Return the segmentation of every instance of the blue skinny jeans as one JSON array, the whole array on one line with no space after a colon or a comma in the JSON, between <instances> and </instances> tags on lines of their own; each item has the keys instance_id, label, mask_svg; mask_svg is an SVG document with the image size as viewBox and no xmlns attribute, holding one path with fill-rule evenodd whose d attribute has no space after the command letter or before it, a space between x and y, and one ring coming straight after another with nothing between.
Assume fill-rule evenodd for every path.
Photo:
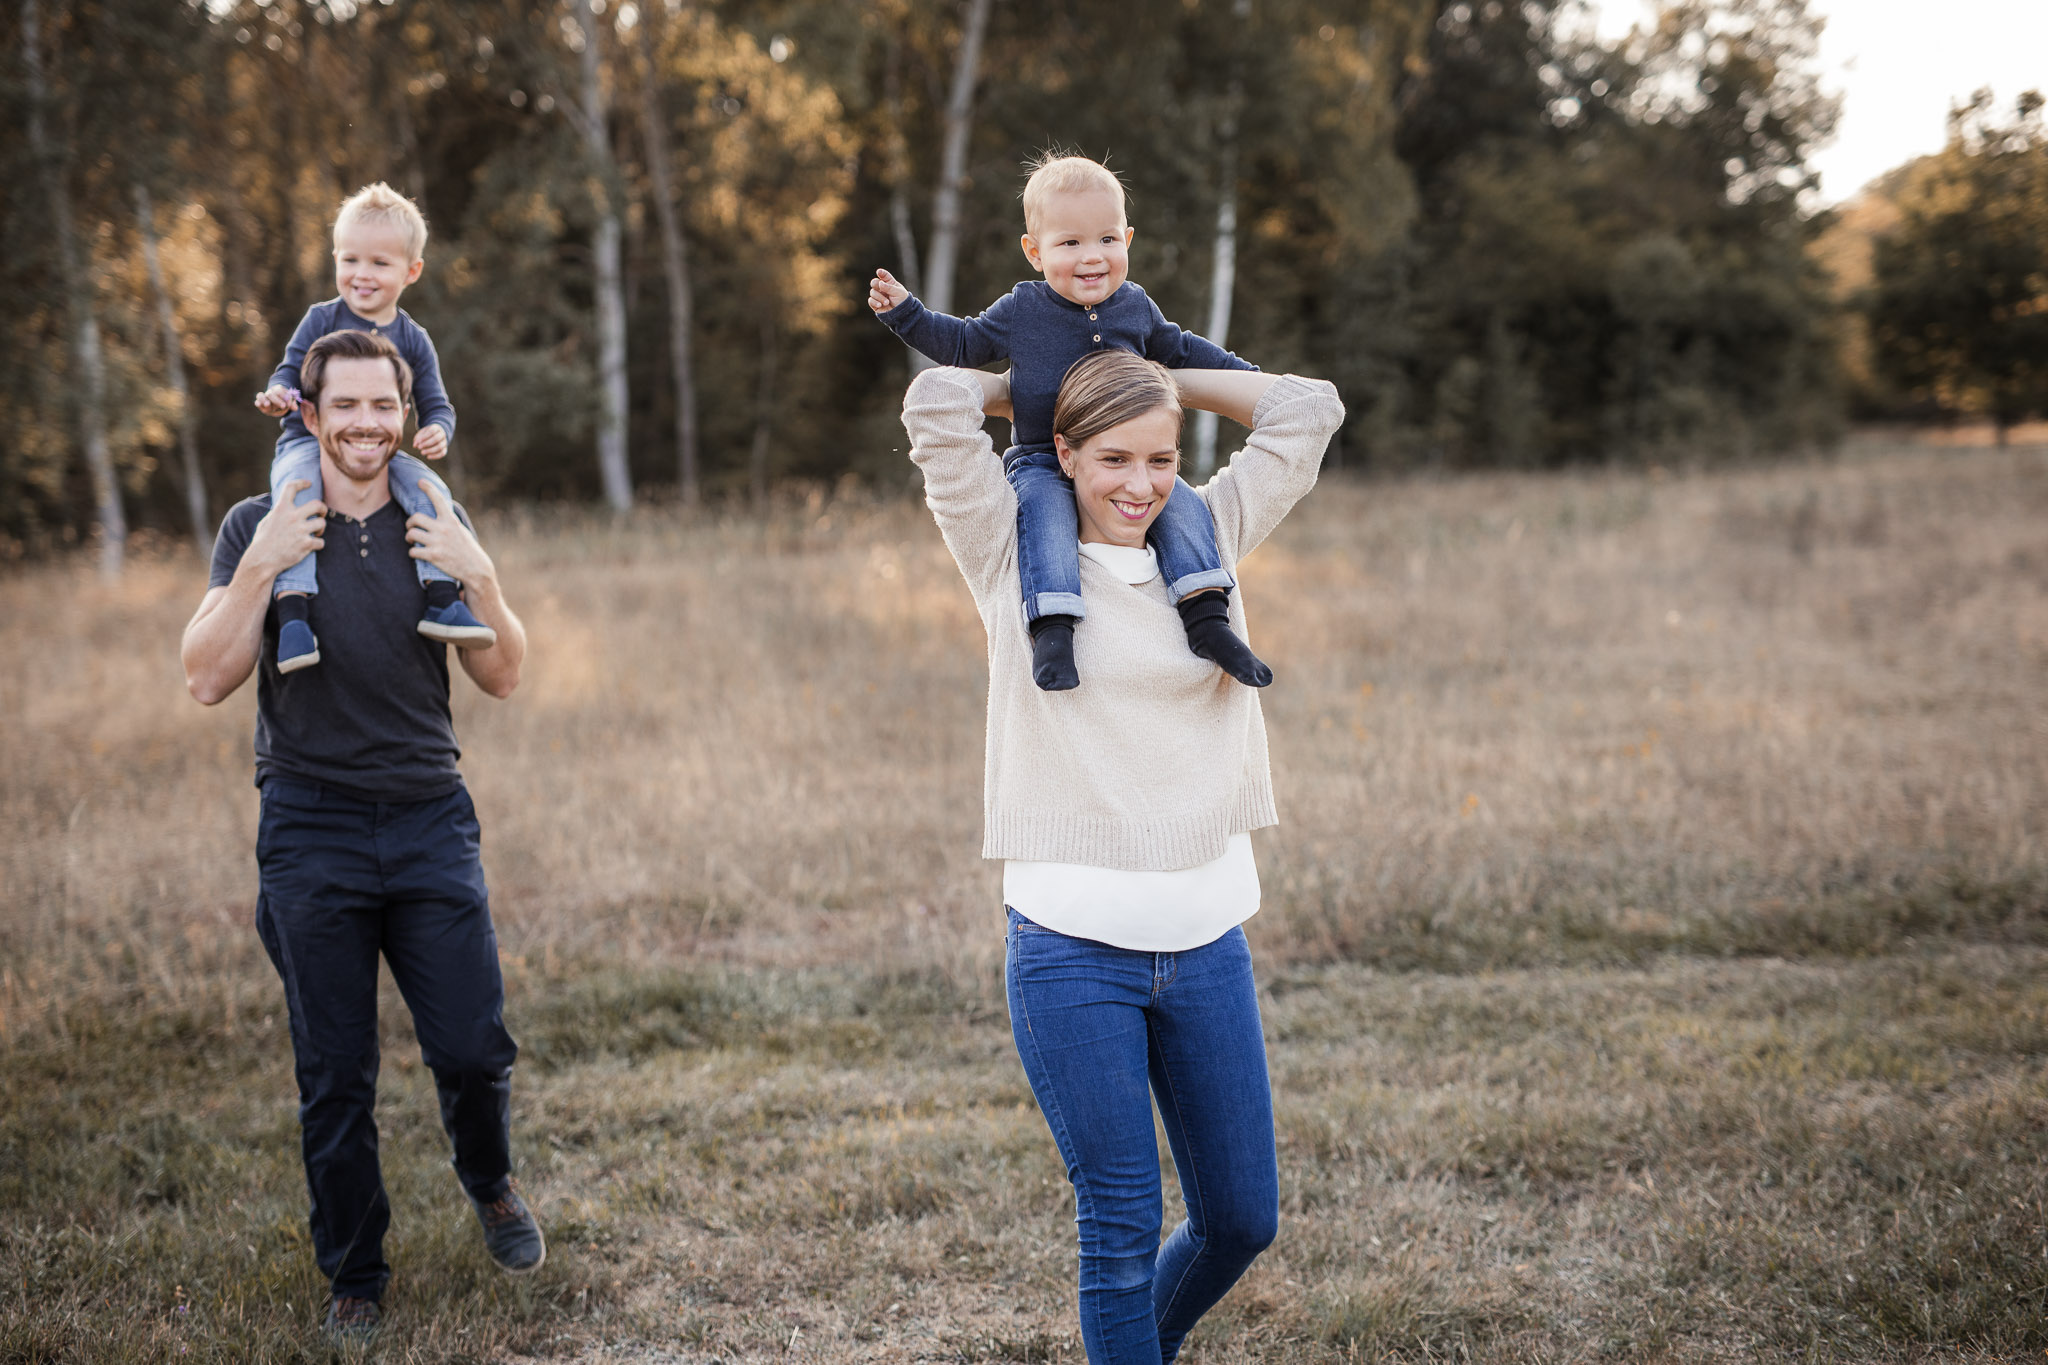
<instances>
[{"instance_id":1,"label":"blue skinny jeans","mask_svg":"<svg viewBox=\"0 0 2048 1365\"><path fill-rule=\"evenodd\" d=\"M1006 983L1014 1037L1022 1063L1075 1190L1080 1249L1079 1306L1082 1337L1091 1365L1162 1365L1175 1359L1187 1333L1276 1237L1278 1180L1270 1091L1250 953L1240 928L1199 949L1167 953L1132 951L1052 932L1009 910L1006 946ZM1188 1213L1161 1245L1163 1191L1151 1110L1156 1097Z\"/></svg>"},{"instance_id":2,"label":"blue skinny jeans","mask_svg":"<svg viewBox=\"0 0 2048 1365\"><path fill-rule=\"evenodd\" d=\"M1026 622L1051 614L1085 616L1080 581L1077 514L1072 482L1061 473L1055 452L1013 447L1004 455L1005 473L1018 497L1018 560ZM1174 602L1202 589L1235 587L1231 574L1221 564L1213 520L1204 501L1182 480L1177 479L1174 491L1156 517L1147 537L1158 558L1161 572Z\"/></svg>"},{"instance_id":3,"label":"blue skinny jeans","mask_svg":"<svg viewBox=\"0 0 2048 1365\"><path fill-rule=\"evenodd\" d=\"M283 488L293 480L308 479L311 485L297 496L292 505L324 496L318 440L307 438L284 443L277 451L271 471L273 505L284 497ZM444 497L453 498L445 482L422 461L408 454L395 454L387 467L391 493L408 514L435 516L432 500L417 486L421 477L429 481ZM291 592L318 593L315 555L309 554L275 578L273 595ZM419 582L455 581L450 575L423 559L415 560Z\"/></svg>"}]
</instances>

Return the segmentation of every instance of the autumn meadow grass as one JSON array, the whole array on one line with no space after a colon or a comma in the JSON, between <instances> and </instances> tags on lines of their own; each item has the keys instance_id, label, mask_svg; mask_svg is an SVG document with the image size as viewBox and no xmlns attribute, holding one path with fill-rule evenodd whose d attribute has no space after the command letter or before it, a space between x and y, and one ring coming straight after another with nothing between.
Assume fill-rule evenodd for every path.
<instances>
[{"instance_id":1,"label":"autumn meadow grass","mask_svg":"<svg viewBox=\"0 0 2048 1365\"><path fill-rule=\"evenodd\" d=\"M1606 473L1353 483L1331 478L1243 568L1255 643L1280 676L1265 698L1284 825L1257 837L1267 903L1254 922L1282 1140L1283 1235L1187 1347L1188 1362L2041 1359L2048 1335L2048 451L1863 445L1829 461L1719 474ZM515 1282L491 1270L453 1179L404 1012L388 989L381 1131L395 1210L387 1329L367 1357L400 1361L1077 1361L1070 1194L1010 1047L1000 986L999 873L977 859L984 666L979 621L920 504L819 491L757 518L650 511L621 523L550 511L478 510L534 644L524 685L505 705L458 686L457 709L508 971L518 1162L553 1244L543 1272ZM206 711L184 696L175 642L204 585L197 561L166 552L109 586L68 564L0 579L0 1362L323 1360L279 988L255 941L250 695Z\"/></svg>"}]
</instances>

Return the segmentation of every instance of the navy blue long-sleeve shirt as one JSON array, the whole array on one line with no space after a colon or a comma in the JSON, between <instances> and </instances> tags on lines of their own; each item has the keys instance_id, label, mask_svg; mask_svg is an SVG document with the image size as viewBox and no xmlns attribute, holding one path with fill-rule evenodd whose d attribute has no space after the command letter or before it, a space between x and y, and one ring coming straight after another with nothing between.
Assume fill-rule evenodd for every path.
<instances>
[{"instance_id":1,"label":"navy blue long-sleeve shirt","mask_svg":"<svg viewBox=\"0 0 2048 1365\"><path fill-rule=\"evenodd\" d=\"M412 370L412 402L418 425L441 424L451 443L455 433L455 413L440 376L436 350L428 334L401 309L391 324L379 326L353 313L339 297L311 307L296 328L283 358L270 377L270 384L300 389L301 368L308 348L321 337L338 330L349 329L380 333L393 343ZM280 449L288 442L311 439L297 406L281 419Z\"/></svg>"},{"instance_id":2,"label":"navy blue long-sleeve shirt","mask_svg":"<svg viewBox=\"0 0 2048 1365\"><path fill-rule=\"evenodd\" d=\"M1167 320L1141 287L1128 280L1098 305L1082 306L1063 298L1042 280L1024 281L974 318L960 318L927 309L915 296L877 317L908 344L940 365L979 367L1007 357L1009 361L1014 437L1019 451L1042 452L1053 450L1053 417L1058 392L1067 370L1086 353L1117 347L1173 368L1257 370L1256 366Z\"/></svg>"}]
</instances>

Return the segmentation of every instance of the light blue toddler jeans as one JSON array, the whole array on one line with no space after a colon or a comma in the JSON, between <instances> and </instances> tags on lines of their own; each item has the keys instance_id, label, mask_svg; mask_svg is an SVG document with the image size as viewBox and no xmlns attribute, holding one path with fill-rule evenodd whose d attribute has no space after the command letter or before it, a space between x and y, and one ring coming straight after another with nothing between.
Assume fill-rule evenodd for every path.
<instances>
[{"instance_id":1,"label":"light blue toddler jeans","mask_svg":"<svg viewBox=\"0 0 2048 1365\"><path fill-rule=\"evenodd\" d=\"M1061 472L1056 454L1013 447L1005 455L1005 474L1018 496L1018 563L1027 623L1049 614L1086 615L1081 595L1077 515L1073 485ZM1221 564L1213 520L1205 502L1184 480L1176 479L1174 490L1147 532L1171 598L1176 602L1197 590L1235 587L1231 574Z\"/></svg>"},{"instance_id":2,"label":"light blue toddler jeans","mask_svg":"<svg viewBox=\"0 0 2048 1365\"><path fill-rule=\"evenodd\" d=\"M1128 950L1056 933L1008 910L1006 982L1015 1046L1074 1186L1080 1242L1079 1303L1082 1336L1090 1365L1160 1365L1175 1360L1185 1335L1276 1237L1278 1180L1270 1090L1250 954L1241 928L1193 951L1157 953ZM1188 1216L1161 1245L1163 1187L1151 1111L1156 1099L1181 1185Z\"/></svg>"},{"instance_id":3,"label":"light blue toddler jeans","mask_svg":"<svg viewBox=\"0 0 2048 1365\"><path fill-rule=\"evenodd\" d=\"M285 486L298 479L310 480L310 487L300 492L293 505L324 496L318 441L310 437L281 445L274 459L270 477L273 503L282 498ZM409 514L435 515L432 501L417 483L425 477L444 496L453 499L445 482L421 460L399 452L389 463L388 474L392 495ZM290 592L318 593L315 555L309 554L276 578L272 595ZM422 558L416 561L419 582L455 581L452 577Z\"/></svg>"}]
</instances>

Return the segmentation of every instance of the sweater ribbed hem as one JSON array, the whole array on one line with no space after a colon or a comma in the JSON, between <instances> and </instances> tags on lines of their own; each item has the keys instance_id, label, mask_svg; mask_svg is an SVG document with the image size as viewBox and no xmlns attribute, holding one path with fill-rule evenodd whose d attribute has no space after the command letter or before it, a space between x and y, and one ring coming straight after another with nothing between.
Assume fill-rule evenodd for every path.
<instances>
[{"instance_id":1,"label":"sweater ribbed hem","mask_svg":"<svg viewBox=\"0 0 2048 1365\"><path fill-rule=\"evenodd\" d=\"M1248 778L1228 805L1205 812L1154 819L1088 816L1066 811L1024 812L989 810L982 855L986 859L1061 862L1129 871L1174 871L1200 866L1222 856L1231 835L1276 825L1278 820L1269 776L1262 772Z\"/></svg>"}]
</instances>

